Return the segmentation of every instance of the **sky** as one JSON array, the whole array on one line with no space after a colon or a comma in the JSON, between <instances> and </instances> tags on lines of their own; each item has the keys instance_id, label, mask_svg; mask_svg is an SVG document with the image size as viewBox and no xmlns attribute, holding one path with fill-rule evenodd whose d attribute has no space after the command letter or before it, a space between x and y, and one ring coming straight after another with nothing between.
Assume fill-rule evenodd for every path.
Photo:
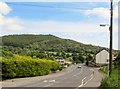
<instances>
[{"instance_id":1,"label":"sky","mask_svg":"<svg viewBox=\"0 0 120 89\"><path fill-rule=\"evenodd\" d=\"M109 9L110 7L109 2L0 2L0 29L1 33L0 34L1 36L5 35L16 34L52 34L62 38L71 39L75 40L82 43L87 44L97 45L105 47L109 47L109 26L110 11ZM114 14L113 21L114 19L113 30L113 47L114 49L118 49L118 3L116 2L115 1L113 6L114 8ZM101 24L105 24L108 25L108 26L104 27L100 27L99 25Z\"/></svg>"}]
</instances>

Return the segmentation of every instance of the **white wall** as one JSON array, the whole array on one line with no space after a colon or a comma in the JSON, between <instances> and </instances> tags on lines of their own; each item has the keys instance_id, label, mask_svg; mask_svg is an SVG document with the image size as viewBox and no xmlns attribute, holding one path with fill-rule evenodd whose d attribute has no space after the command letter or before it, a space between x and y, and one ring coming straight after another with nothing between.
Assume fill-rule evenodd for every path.
<instances>
[{"instance_id":1,"label":"white wall","mask_svg":"<svg viewBox=\"0 0 120 89\"><path fill-rule=\"evenodd\" d=\"M109 62L109 53L105 50L103 50L97 54L96 57L96 63L101 64L108 64Z\"/></svg>"}]
</instances>

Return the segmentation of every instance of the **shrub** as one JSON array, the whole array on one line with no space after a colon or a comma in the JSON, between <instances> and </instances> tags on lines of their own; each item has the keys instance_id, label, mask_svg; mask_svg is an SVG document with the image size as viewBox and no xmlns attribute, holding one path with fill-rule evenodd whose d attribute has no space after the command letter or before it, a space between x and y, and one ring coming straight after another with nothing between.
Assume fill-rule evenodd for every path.
<instances>
[{"instance_id":1,"label":"shrub","mask_svg":"<svg viewBox=\"0 0 120 89\"><path fill-rule=\"evenodd\" d=\"M100 70L106 74L108 74L108 70L109 72L108 67L109 66L105 66L100 69Z\"/></svg>"},{"instance_id":2,"label":"shrub","mask_svg":"<svg viewBox=\"0 0 120 89\"><path fill-rule=\"evenodd\" d=\"M51 64L51 71L55 71L59 69L60 67L58 62L52 61Z\"/></svg>"},{"instance_id":3,"label":"shrub","mask_svg":"<svg viewBox=\"0 0 120 89\"><path fill-rule=\"evenodd\" d=\"M40 76L45 75L50 73L50 71L55 71L59 69L59 63L55 61L43 59L34 58L34 59L30 57L26 56L24 56L14 55L14 59L10 58L12 59L8 58L10 59L4 57L3 56L1 61L0 59L0 61L2 64L2 77L4 78L8 78L21 77L36 76Z\"/></svg>"},{"instance_id":4,"label":"shrub","mask_svg":"<svg viewBox=\"0 0 120 89\"><path fill-rule=\"evenodd\" d=\"M65 64L61 64L59 68L60 72L61 71L65 68L64 65Z\"/></svg>"},{"instance_id":5,"label":"shrub","mask_svg":"<svg viewBox=\"0 0 120 89\"><path fill-rule=\"evenodd\" d=\"M112 76L107 77L102 80L101 85L102 89L109 89L107 88L114 89L119 89L118 82L119 84L118 77L118 70L117 69L113 70L113 71L111 75Z\"/></svg>"}]
</instances>

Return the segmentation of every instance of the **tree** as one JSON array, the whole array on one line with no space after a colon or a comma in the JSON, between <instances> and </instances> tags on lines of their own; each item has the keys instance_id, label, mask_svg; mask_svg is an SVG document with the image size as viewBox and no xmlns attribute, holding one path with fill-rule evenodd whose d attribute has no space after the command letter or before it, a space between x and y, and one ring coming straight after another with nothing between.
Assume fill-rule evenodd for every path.
<instances>
[{"instance_id":1,"label":"tree","mask_svg":"<svg viewBox=\"0 0 120 89\"><path fill-rule=\"evenodd\" d=\"M87 67L89 65L89 61L87 59L86 63Z\"/></svg>"},{"instance_id":2,"label":"tree","mask_svg":"<svg viewBox=\"0 0 120 89\"><path fill-rule=\"evenodd\" d=\"M84 63L84 57L80 54L79 53L79 57L78 57L81 62Z\"/></svg>"},{"instance_id":3,"label":"tree","mask_svg":"<svg viewBox=\"0 0 120 89\"><path fill-rule=\"evenodd\" d=\"M72 56L68 53L66 55L67 58Z\"/></svg>"},{"instance_id":4,"label":"tree","mask_svg":"<svg viewBox=\"0 0 120 89\"><path fill-rule=\"evenodd\" d=\"M89 54L86 59L88 61L92 60L93 58L93 56Z\"/></svg>"},{"instance_id":5,"label":"tree","mask_svg":"<svg viewBox=\"0 0 120 89\"><path fill-rule=\"evenodd\" d=\"M57 51L56 56L60 56L60 52L58 52Z\"/></svg>"},{"instance_id":6,"label":"tree","mask_svg":"<svg viewBox=\"0 0 120 89\"><path fill-rule=\"evenodd\" d=\"M66 53L63 51L62 50L61 56L64 58L66 58Z\"/></svg>"},{"instance_id":7,"label":"tree","mask_svg":"<svg viewBox=\"0 0 120 89\"><path fill-rule=\"evenodd\" d=\"M80 63L81 62L78 55L76 54L78 53L73 53L72 56L74 62L76 63Z\"/></svg>"},{"instance_id":8,"label":"tree","mask_svg":"<svg viewBox=\"0 0 120 89\"><path fill-rule=\"evenodd\" d=\"M115 67L116 68L120 68L118 67L120 64L120 52L118 52L118 55L114 63Z\"/></svg>"}]
</instances>

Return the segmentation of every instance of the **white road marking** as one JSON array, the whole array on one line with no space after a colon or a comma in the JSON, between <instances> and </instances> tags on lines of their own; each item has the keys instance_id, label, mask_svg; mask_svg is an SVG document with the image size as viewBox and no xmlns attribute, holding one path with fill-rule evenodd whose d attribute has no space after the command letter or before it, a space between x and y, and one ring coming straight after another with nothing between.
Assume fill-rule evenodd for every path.
<instances>
[{"instance_id":1,"label":"white road marking","mask_svg":"<svg viewBox=\"0 0 120 89\"><path fill-rule=\"evenodd\" d=\"M48 82L48 80L44 80L43 82Z\"/></svg>"},{"instance_id":2,"label":"white road marking","mask_svg":"<svg viewBox=\"0 0 120 89\"><path fill-rule=\"evenodd\" d=\"M52 84L57 81L54 80L44 80L44 82L46 82L53 83L51 84L49 84L43 87L48 87L54 85ZM77 76L83 72L83 69L81 67L81 71L78 73L72 76L73 77ZM83 86L84 85L84 81L86 78L85 76L82 80L81 85L79 87ZM67 79L66 77L65 79Z\"/></svg>"},{"instance_id":3,"label":"white road marking","mask_svg":"<svg viewBox=\"0 0 120 89\"><path fill-rule=\"evenodd\" d=\"M89 81L93 79L94 75L94 69L90 69L92 72L93 70L93 72L90 77L91 77L90 80L89 80L83 85L86 85Z\"/></svg>"},{"instance_id":4,"label":"white road marking","mask_svg":"<svg viewBox=\"0 0 120 89\"><path fill-rule=\"evenodd\" d=\"M93 70L93 72L90 77L91 77L88 81L84 83L84 81L86 78L86 77L82 79L81 85L80 85L75 89L79 89L78 88L83 86L87 84L89 81L93 79L94 75L94 69L90 69L92 72Z\"/></svg>"},{"instance_id":5,"label":"white road marking","mask_svg":"<svg viewBox=\"0 0 120 89\"><path fill-rule=\"evenodd\" d=\"M87 81L84 85L86 85L89 81L93 79L94 75L93 77L93 73L91 76L91 79Z\"/></svg>"},{"instance_id":6,"label":"white road marking","mask_svg":"<svg viewBox=\"0 0 120 89\"><path fill-rule=\"evenodd\" d=\"M48 87L53 85L55 82L55 80L45 80L42 82L49 82L50 84L44 86L44 87ZM51 85L51 83L52 83L52 84Z\"/></svg>"},{"instance_id":7,"label":"white road marking","mask_svg":"<svg viewBox=\"0 0 120 89\"><path fill-rule=\"evenodd\" d=\"M84 85L84 81L86 78L85 76L82 80L81 85L78 86L78 88L83 86Z\"/></svg>"},{"instance_id":8,"label":"white road marking","mask_svg":"<svg viewBox=\"0 0 120 89\"><path fill-rule=\"evenodd\" d=\"M55 80L49 80L49 82L55 82Z\"/></svg>"},{"instance_id":9,"label":"white road marking","mask_svg":"<svg viewBox=\"0 0 120 89\"><path fill-rule=\"evenodd\" d=\"M44 80L43 82L45 83L50 82L55 82L55 80Z\"/></svg>"}]
</instances>

